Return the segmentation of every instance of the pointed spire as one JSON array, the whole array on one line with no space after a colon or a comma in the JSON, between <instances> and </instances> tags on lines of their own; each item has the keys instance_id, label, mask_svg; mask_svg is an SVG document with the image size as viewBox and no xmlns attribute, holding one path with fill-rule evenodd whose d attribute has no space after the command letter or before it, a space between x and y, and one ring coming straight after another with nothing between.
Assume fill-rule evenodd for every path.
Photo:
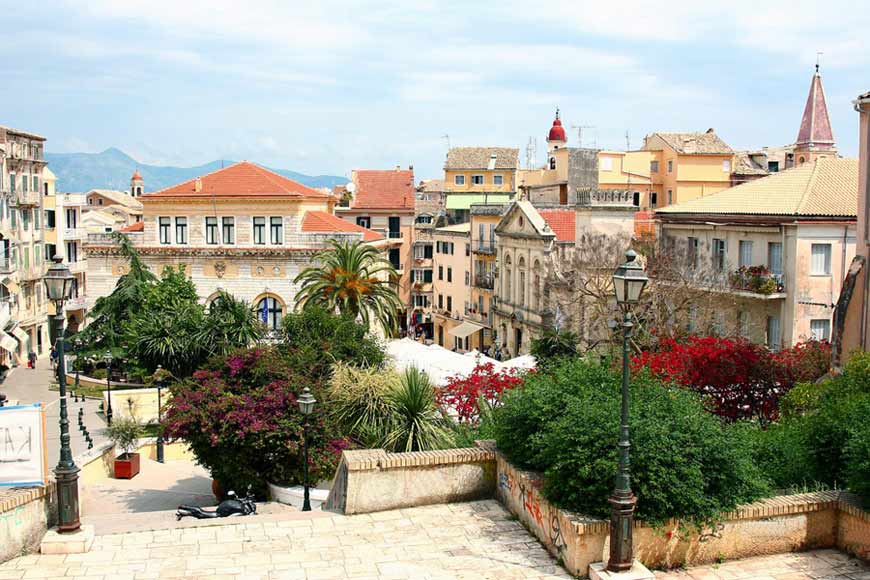
<instances>
[{"instance_id":1,"label":"pointed spire","mask_svg":"<svg viewBox=\"0 0 870 580\"><path fill-rule=\"evenodd\" d=\"M817 61L815 73L812 78L810 89L796 142L797 146L830 148L835 144L827 108L825 96Z\"/></svg>"}]
</instances>

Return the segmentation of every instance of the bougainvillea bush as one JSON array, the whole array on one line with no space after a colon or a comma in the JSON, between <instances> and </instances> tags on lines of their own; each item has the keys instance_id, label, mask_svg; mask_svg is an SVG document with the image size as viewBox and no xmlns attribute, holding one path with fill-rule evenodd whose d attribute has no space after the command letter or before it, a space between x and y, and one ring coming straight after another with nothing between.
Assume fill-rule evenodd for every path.
<instances>
[{"instance_id":1,"label":"bougainvillea bush","mask_svg":"<svg viewBox=\"0 0 870 580\"><path fill-rule=\"evenodd\" d=\"M297 397L310 381L302 378L291 368L286 359L270 348L255 348L233 354L194 373L192 379L177 383L171 387L172 397L165 411L166 436L187 442L198 460L225 489L243 490L249 485L262 494L266 482L290 485L301 483L303 478L303 417L297 403ZM310 418L309 436L311 479L315 481L332 476L346 441L336 435L325 418L324 405L318 404ZM315 385L315 397L320 393Z\"/></svg>"},{"instance_id":2,"label":"bougainvillea bush","mask_svg":"<svg viewBox=\"0 0 870 580\"><path fill-rule=\"evenodd\" d=\"M763 346L741 339L728 339L708 336L704 337L693 336L682 342L669 338L660 339L658 350L644 352L632 359L632 367L635 372L645 368L657 377L686 387L702 395L710 411L730 421L754 418L768 423L778 417L780 399L799 381L815 380L826 372L830 364L830 349L827 344L816 342L806 343L775 353Z\"/></svg>"},{"instance_id":3,"label":"bougainvillea bush","mask_svg":"<svg viewBox=\"0 0 870 580\"><path fill-rule=\"evenodd\" d=\"M456 375L449 378L447 384L439 389L437 393L438 404L445 408L456 412L460 422L475 423L479 420L481 411L480 406L482 402L491 408L497 404L503 392L516 387L523 382L523 375L515 369L496 370L492 363L483 363L476 366L472 373L466 376Z\"/></svg>"}]
</instances>

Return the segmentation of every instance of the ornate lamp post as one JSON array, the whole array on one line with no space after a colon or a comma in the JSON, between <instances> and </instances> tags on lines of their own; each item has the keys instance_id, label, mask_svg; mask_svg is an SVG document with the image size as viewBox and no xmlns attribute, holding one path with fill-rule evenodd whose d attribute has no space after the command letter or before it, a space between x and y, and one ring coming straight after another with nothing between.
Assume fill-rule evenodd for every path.
<instances>
[{"instance_id":1,"label":"ornate lamp post","mask_svg":"<svg viewBox=\"0 0 870 580\"><path fill-rule=\"evenodd\" d=\"M105 414L108 426L112 424L112 417L113 415L111 399L111 383L110 381L113 358L111 350L107 350L103 358L106 364L107 378L107 405Z\"/></svg>"},{"instance_id":2,"label":"ornate lamp post","mask_svg":"<svg viewBox=\"0 0 870 580\"><path fill-rule=\"evenodd\" d=\"M162 389L165 386L166 380L163 374L163 369L161 365L158 365L154 375L158 378L155 382L157 390L158 404L158 431L156 443L156 449L157 461L164 464L164 445L162 419L162 399L161 395Z\"/></svg>"},{"instance_id":3,"label":"ornate lamp post","mask_svg":"<svg viewBox=\"0 0 870 580\"><path fill-rule=\"evenodd\" d=\"M632 249L626 253L626 262L617 268L612 277L616 301L623 313L623 370L622 383L621 426L619 442L619 465L614 484L614 490L609 500L612 509L610 527L610 555L607 567L607 571L618 572L631 569L633 562L633 535L634 509L637 500L632 491L630 483L629 436L629 407L630 403L629 380L629 343L633 328L632 317L632 308L638 303L648 279L642 267L636 261L637 255Z\"/></svg>"},{"instance_id":4,"label":"ornate lamp post","mask_svg":"<svg viewBox=\"0 0 870 580\"><path fill-rule=\"evenodd\" d=\"M58 499L58 532L63 533L75 532L80 529L78 488L78 469L73 460L70 445L69 424L67 408L66 379L64 360L65 334L63 308L64 302L70 298L75 278L64 264L61 256L54 256L52 264L43 279L47 296L55 305L56 345L58 356L57 377L59 382L60 398L59 404L60 416L60 458L55 470Z\"/></svg>"},{"instance_id":5,"label":"ornate lamp post","mask_svg":"<svg viewBox=\"0 0 870 580\"><path fill-rule=\"evenodd\" d=\"M309 492L309 463L308 436L309 416L313 411L316 401L311 393L309 388L305 386L302 396L298 398L298 403L300 410L304 417L303 424L304 471L304 498L302 511L311 511Z\"/></svg>"}]
</instances>

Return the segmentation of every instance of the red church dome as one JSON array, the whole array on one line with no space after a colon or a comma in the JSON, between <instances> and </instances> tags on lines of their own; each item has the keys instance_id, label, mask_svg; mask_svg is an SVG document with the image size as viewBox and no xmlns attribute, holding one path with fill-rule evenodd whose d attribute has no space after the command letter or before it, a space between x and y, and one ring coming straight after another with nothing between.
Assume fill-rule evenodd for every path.
<instances>
[{"instance_id":1,"label":"red church dome","mask_svg":"<svg viewBox=\"0 0 870 580\"><path fill-rule=\"evenodd\" d=\"M559 111L557 108L555 119L551 128L548 135L548 141L555 141L566 142L566 134L561 122L559 115Z\"/></svg>"},{"instance_id":2,"label":"red church dome","mask_svg":"<svg viewBox=\"0 0 870 580\"><path fill-rule=\"evenodd\" d=\"M141 175L138 170L137 168L134 172L134 173L131 178L131 180L141 180L143 179Z\"/></svg>"}]
</instances>

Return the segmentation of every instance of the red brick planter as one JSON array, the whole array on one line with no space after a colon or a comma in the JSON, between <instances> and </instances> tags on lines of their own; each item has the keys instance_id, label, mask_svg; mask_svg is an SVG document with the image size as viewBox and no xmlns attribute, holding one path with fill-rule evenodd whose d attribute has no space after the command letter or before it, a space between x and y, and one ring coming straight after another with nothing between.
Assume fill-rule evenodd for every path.
<instances>
[{"instance_id":1,"label":"red brick planter","mask_svg":"<svg viewBox=\"0 0 870 580\"><path fill-rule=\"evenodd\" d=\"M115 478L120 479L131 479L140 472L140 457L139 453L132 453L130 454L123 454L115 459L114 466L114 470Z\"/></svg>"}]
</instances>

